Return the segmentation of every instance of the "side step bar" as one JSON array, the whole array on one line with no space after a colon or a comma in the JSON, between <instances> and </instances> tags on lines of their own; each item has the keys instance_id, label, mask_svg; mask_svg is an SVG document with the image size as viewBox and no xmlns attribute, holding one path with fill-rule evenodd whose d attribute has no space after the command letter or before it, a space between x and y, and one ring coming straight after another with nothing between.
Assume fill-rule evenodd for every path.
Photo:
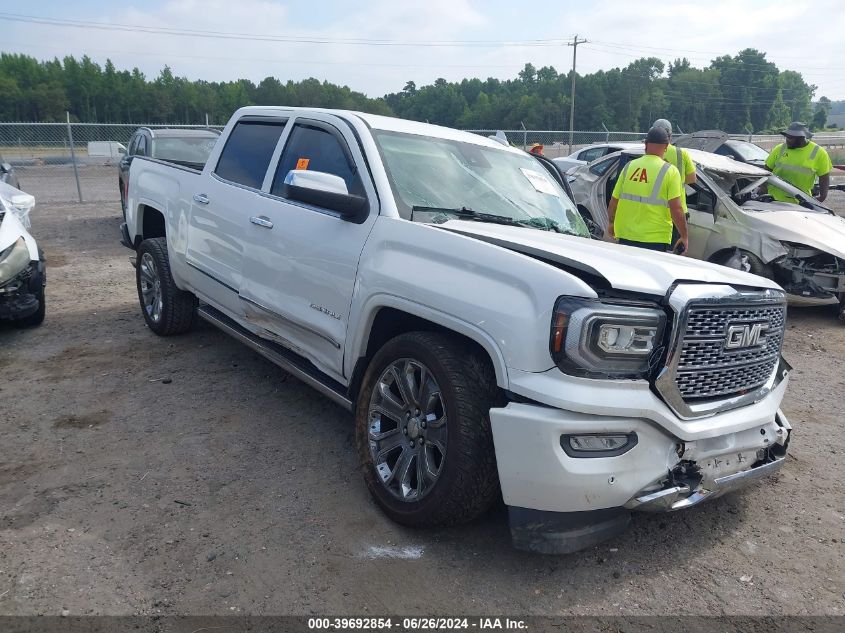
<instances>
[{"instance_id":1,"label":"side step bar","mask_svg":"<svg viewBox=\"0 0 845 633\"><path fill-rule=\"evenodd\" d=\"M201 305L196 312L202 318L251 348L292 375L343 407L349 411L353 411L353 403L345 394L345 388L340 383L325 375L307 361L280 345L257 336L242 327L233 320L218 310L208 305Z\"/></svg>"}]
</instances>

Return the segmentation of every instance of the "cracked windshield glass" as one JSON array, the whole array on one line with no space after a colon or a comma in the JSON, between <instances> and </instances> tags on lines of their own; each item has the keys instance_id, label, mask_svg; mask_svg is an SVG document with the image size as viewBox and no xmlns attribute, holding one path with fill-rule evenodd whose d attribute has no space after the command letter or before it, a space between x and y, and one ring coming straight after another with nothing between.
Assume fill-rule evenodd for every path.
<instances>
[{"instance_id":1,"label":"cracked windshield glass","mask_svg":"<svg viewBox=\"0 0 845 633\"><path fill-rule=\"evenodd\" d=\"M376 132L375 137L384 161L402 218L428 223L442 223L449 220L460 219L507 224L588 237L589 232L573 203L540 162L525 153L439 138L392 132Z\"/></svg>"}]
</instances>

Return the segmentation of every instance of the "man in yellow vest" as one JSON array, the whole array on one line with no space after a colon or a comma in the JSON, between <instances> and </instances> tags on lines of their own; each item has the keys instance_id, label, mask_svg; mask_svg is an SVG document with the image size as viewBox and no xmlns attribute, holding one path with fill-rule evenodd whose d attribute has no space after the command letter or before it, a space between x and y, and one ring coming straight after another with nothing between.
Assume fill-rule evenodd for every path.
<instances>
[{"instance_id":1,"label":"man in yellow vest","mask_svg":"<svg viewBox=\"0 0 845 633\"><path fill-rule=\"evenodd\" d=\"M818 200L823 203L828 193L832 164L829 156L825 149L809 140L812 136L806 125L800 122L794 122L781 134L785 136L785 142L778 145L771 151L765 163L766 167L777 176L811 196L817 175L819 179L819 191ZM768 185L768 193L777 201L797 203L797 199L773 185Z\"/></svg>"},{"instance_id":2,"label":"man in yellow vest","mask_svg":"<svg viewBox=\"0 0 845 633\"><path fill-rule=\"evenodd\" d=\"M658 119L653 123L653 127L663 127L669 135L670 143L664 156L665 161L675 166L681 175L683 183L682 186L681 203L684 214L687 220L689 220L689 214L686 197L686 185L691 185L695 183L697 179L695 166L688 152L671 144L672 134L672 124L666 119ZM672 235L672 243L676 242L679 236L676 226Z\"/></svg>"},{"instance_id":3,"label":"man in yellow vest","mask_svg":"<svg viewBox=\"0 0 845 633\"><path fill-rule=\"evenodd\" d=\"M688 247L687 222L681 205L682 187L681 177L676 167L664 161L663 156L670 141L668 132L663 127L651 127L646 136L645 155L625 165L616 182L608 208L609 223L608 235L618 238L620 244L666 252L672 245L672 225L678 228L679 237L674 244L673 252L684 253Z\"/></svg>"}]
</instances>

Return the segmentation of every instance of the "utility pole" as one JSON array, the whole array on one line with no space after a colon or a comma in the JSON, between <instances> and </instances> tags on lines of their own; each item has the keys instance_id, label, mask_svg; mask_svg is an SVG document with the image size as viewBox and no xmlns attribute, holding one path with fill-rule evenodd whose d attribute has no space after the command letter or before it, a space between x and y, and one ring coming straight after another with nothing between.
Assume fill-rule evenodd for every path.
<instances>
[{"instance_id":1,"label":"utility pole","mask_svg":"<svg viewBox=\"0 0 845 633\"><path fill-rule=\"evenodd\" d=\"M572 153L574 122L575 100L575 86L576 64L577 47L579 44L586 43L586 39L579 40L577 33L574 37L572 42L567 43L567 46L573 46L573 58L571 80L571 94L570 119L569 146L568 150L570 154Z\"/></svg>"}]
</instances>

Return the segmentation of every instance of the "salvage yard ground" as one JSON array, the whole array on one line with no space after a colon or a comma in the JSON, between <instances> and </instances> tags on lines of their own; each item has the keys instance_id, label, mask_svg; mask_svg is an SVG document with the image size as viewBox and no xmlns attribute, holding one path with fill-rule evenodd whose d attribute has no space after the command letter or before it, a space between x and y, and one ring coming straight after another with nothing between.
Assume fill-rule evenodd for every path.
<instances>
[{"instance_id":1,"label":"salvage yard ground","mask_svg":"<svg viewBox=\"0 0 845 633\"><path fill-rule=\"evenodd\" d=\"M118 244L119 203L59 204L49 183L21 173L21 182L40 201L32 215L33 231L48 257L47 317L43 326L26 332L0 326L0 614L420 614L845 614L845 455L842 414L845 379L845 328L828 309L790 310L784 355L795 367L783 409L796 428L786 468L763 484L681 514L636 516L629 532L588 551L561 557L531 555L512 550L503 505L471 525L448 530L414 531L390 523L371 501L357 469L351 415L211 326L202 325L187 335L165 339L150 334L140 316L128 251ZM117 198L116 176L112 170L88 184L102 189L104 199ZM845 215L845 193L830 198Z\"/></svg>"}]
</instances>

